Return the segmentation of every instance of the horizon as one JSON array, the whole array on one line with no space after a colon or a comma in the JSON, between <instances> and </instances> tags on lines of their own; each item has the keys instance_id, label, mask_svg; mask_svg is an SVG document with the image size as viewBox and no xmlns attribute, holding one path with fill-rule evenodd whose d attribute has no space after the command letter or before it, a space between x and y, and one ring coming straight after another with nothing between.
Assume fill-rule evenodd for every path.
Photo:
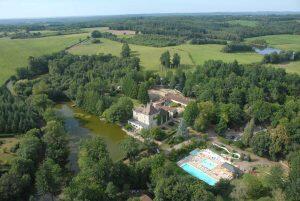
<instances>
[{"instance_id":1,"label":"horizon","mask_svg":"<svg viewBox=\"0 0 300 201\"><path fill-rule=\"evenodd\" d=\"M138 15L171 14L192 14L227 13L265 13L269 12L274 13L300 13L300 2L296 0L286 0L284 6L280 0L266 0L262 1L252 0L242 0L238 2L234 0L229 0L225 2L221 0L214 0L209 2L205 2L196 0L167 0L161 1L155 0L149 3L142 2L137 0L112 0L109 2L101 2L94 0L86 0L88 1L77 0L73 1L69 0L47 0L43 2L36 0L25 0L20 3L16 0L2 0L0 3L0 20L21 19L31 19L54 18L80 17L109 16Z\"/></svg>"},{"instance_id":2,"label":"horizon","mask_svg":"<svg viewBox=\"0 0 300 201\"><path fill-rule=\"evenodd\" d=\"M112 17L121 17L126 16L124 17L139 16L163 16L176 15L181 16L185 15L188 16L197 15L201 15L205 16L208 15L215 16L219 15L238 16L255 15L259 16L264 15L300 15L300 11L255 11L231 12L227 11L229 12L180 12L176 13L172 12L158 13L132 13L118 14L96 15L80 15L58 16L51 16L35 17L31 17L9 18L0 18L0 21L21 20L32 20L61 19L82 18Z\"/></svg>"}]
</instances>

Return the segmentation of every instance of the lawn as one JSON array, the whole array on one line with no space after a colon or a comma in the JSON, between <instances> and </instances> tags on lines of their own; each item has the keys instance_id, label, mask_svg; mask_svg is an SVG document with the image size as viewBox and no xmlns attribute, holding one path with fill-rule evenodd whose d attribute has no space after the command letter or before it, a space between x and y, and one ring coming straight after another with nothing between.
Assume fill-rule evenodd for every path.
<instances>
[{"instance_id":1,"label":"lawn","mask_svg":"<svg viewBox=\"0 0 300 201\"><path fill-rule=\"evenodd\" d=\"M182 64L190 65L194 65L203 64L207 60L212 59L223 60L227 62L234 61L235 59L241 63L248 63L257 62L261 61L262 58L263 57L255 53L238 53L230 54L221 52L223 45L196 45L185 44L177 46L159 48L153 47L144 46L136 45L129 45L133 52L135 54L141 58L141 63L146 69L159 71L161 68L159 59L163 52L169 50L171 54L177 53L181 56ZM83 55L89 55L103 53L111 53L112 55L119 56L121 51L122 45L121 43L109 40L110 39L101 39L101 44L84 44L71 48L69 51L74 54Z\"/></svg>"},{"instance_id":2,"label":"lawn","mask_svg":"<svg viewBox=\"0 0 300 201\"><path fill-rule=\"evenodd\" d=\"M30 39L16 39L12 40L7 38L1 38L0 41L0 85L4 83L11 75L15 74L15 69L19 67L26 66L27 64L27 60L29 56L38 56L55 52L62 50L71 45L79 41L80 38L85 38L89 34L85 33L86 34L78 34L58 36L40 38Z\"/></svg>"},{"instance_id":3,"label":"lawn","mask_svg":"<svg viewBox=\"0 0 300 201\"><path fill-rule=\"evenodd\" d=\"M267 35L269 36L264 36L252 38L248 38L247 41L249 41L257 39L265 39L270 46L273 47L283 50L289 50L300 51L300 35Z\"/></svg>"},{"instance_id":4,"label":"lawn","mask_svg":"<svg viewBox=\"0 0 300 201\"><path fill-rule=\"evenodd\" d=\"M239 25L244 26L253 27L257 26L258 22L257 24L257 21L245 20L231 20L233 21L228 21L229 24L235 25Z\"/></svg>"}]
</instances>

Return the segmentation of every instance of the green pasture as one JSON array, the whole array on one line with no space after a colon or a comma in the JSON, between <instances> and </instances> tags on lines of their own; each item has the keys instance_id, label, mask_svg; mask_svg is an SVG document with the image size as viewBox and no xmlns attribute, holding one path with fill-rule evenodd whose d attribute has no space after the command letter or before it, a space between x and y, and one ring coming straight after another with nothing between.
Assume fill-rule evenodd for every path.
<instances>
[{"instance_id":1,"label":"green pasture","mask_svg":"<svg viewBox=\"0 0 300 201\"><path fill-rule=\"evenodd\" d=\"M12 40L8 38L1 38L0 41L0 85L4 83L11 75L15 74L16 68L26 66L27 64L27 60L29 56L40 56L40 55L53 53L64 49L69 46L78 42L80 38L83 39L89 34L71 34L73 35L68 35L48 37L39 38L31 39L16 39Z\"/></svg>"},{"instance_id":2,"label":"green pasture","mask_svg":"<svg viewBox=\"0 0 300 201\"><path fill-rule=\"evenodd\" d=\"M269 46L277 48L283 50L289 50L300 51L300 35L290 35L284 34L286 35L271 35L258 37L252 38L248 38L247 41L249 41L257 39L265 39L269 45Z\"/></svg>"},{"instance_id":3,"label":"green pasture","mask_svg":"<svg viewBox=\"0 0 300 201\"><path fill-rule=\"evenodd\" d=\"M221 60L228 62L236 60L242 63L248 63L257 62L261 61L262 58L263 57L255 53L236 53L232 54L226 53L221 52L223 45L195 45L185 44L177 46L167 47L158 48L145 46L135 45L130 44L130 48L131 48L134 54L140 57L142 66L149 70L155 70L159 71L161 68L159 59L163 52L169 50L172 56L175 52L180 55L182 60L181 64L192 65L196 65L203 64L205 61L210 59ZM103 53L107 54L110 53L115 56L119 56L121 51L122 45L121 43L102 38L100 44L84 44L71 48L69 51L74 54L83 55L89 55Z\"/></svg>"}]
</instances>

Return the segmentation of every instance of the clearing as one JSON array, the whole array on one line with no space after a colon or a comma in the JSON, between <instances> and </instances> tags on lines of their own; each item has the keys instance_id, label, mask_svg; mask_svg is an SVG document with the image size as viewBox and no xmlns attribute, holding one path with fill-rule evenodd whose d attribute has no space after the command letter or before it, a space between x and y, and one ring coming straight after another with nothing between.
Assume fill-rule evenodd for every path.
<instances>
[{"instance_id":1,"label":"clearing","mask_svg":"<svg viewBox=\"0 0 300 201\"><path fill-rule=\"evenodd\" d=\"M165 47L159 48L146 46L134 45L130 44L130 48L132 49L133 53L140 57L142 66L149 70L161 71L160 58L161 54L165 51L169 50L172 56L176 51L181 57L181 63L185 65L198 65L202 64L206 61L212 59L218 60L222 60L226 62L231 62L235 60L241 63L248 64L248 63L257 62L261 61L262 56L255 53L226 53L220 52L224 45L195 45L185 44L177 46ZM111 53L112 55L119 56L122 48L122 43L121 43L107 39L101 38L101 44L82 44L72 48L68 51L74 54L81 55L89 55L103 53Z\"/></svg>"},{"instance_id":2,"label":"clearing","mask_svg":"<svg viewBox=\"0 0 300 201\"><path fill-rule=\"evenodd\" d=\"M0 138L0 165L3 166L9 165L11 162L16 156L16 154L11 152L11 148L15 146L19 141L19 140L20 139L12 137L14 138Z\"/></svg>"}]
</instances>

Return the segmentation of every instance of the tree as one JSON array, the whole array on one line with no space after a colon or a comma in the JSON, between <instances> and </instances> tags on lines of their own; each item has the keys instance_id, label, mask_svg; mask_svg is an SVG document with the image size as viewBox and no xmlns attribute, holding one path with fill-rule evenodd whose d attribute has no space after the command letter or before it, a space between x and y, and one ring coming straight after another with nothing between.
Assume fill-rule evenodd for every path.
<instances>
[{"instance_id":1,"label":"tree","mask_svg":"<svg viewBox=\"0 0 300 201\"><path fill-rule=\"evenodd\" d=\"M126 43L124 43L122 47L122 50L121 55L123 58L127 58L130 57L131 51L129 45Z\"/></svg>"},{"instance_id":2,"label":"tree","mask_svg":"<svg viewBox=\"0 0 300 201\"><path fill-rule=\"evenodd\" d=\"M122 91L126 96L136 99L138 94L138 87L136 83L133 79L128 76L127 76L123 78L122 77L121 82Z\"/></svg>"},{"instance_id":3,"label":"tree","mask_svg":"<svg viewBox=\"0 0 300 201\"><path fill-rule=\"evenodd\" d=\"M101 137L94 137L83 141L80 147L80 153L82 153L79 158L79 163L80 171L72 180L69 185L64 192L65 198L63 199L69 201L78 200L101 200L106 201L110 200L111 193L115 193L116 189L112 183L110 185L113 166L113 163L109 156L106 146Z\"/></svg>"},{"instance_id":4,"label":"tree","mask_svg":"<svg viewBox=\"0 0 300 201\"><path fill-rule=\"evenodd\" d=\"M290 167L290 171L287 184L286 185L286 197L290 199L288 200L295 201L299 200L300 194L300 150L296 151L291 154L290 153L289 161Z\"/></svg>"},{"instance_id":5,"label":"tree","mask_svg":"<svg viewBox=\"0 0 300 201\"><path fill-rule=\"evenodd\" d=\"M269 174L266 174L264 178L263 179L264 185L272 190L274 190L279 189L284 187L284 173L282 168L280 167L282 166L273 166L270 170Z\"/></svg>"},{"instance_id":6,"label":"tree","mask_svg":"<svg viewBox=\"0 0 300 201\"><path fill-rule=\"evenodd\" d=\"M180 122L180 123L177 130L177 136L181 136L185 138L185 139L188 138L189 133L184 119L183 118Z\"/></svg>"},{"instance_id":7,"label":"tree","mask_svg":"<svg viewBox=\"0 0 300 201\"><path fill-rule=\"evenodd\" d=\"M91 33L91 37L94 38L101 38L102 37L102 33L99 31L95 30Z\"/></svg>"},{"instance_id":8,"label":"tree","mask_svg":"<svg viewBox=\"0 0 300 201\"><path fill-rule=\"evenodd\" d=\"M31 180L30 176L28 175L24 175L22 176L17 174L11 173L4 173L0 178L0 196L1 194L0 200L3 201L22 201L27 198L30 190Z\"/></svg>"},{"instance_id":9,"label":"tree","mask_svg":"<svg viewBox=\"0 0 300 201\"><path fill-rule=\"evenodd\" d=\"M62 183L62 170L59 165L55 163L52 159L46 159L40 167L36 173L36 187L39 194L39 195L43 196L47 194L51 194L52 201L54 200L54 196L58 195L59 194Z\"/></svg>"},{"instance_id":10,"label":"tree","mask_svg":"<svg viewBox=\"0 0 300 201\"><path fill-rule=\"evenodd\" d=\"M199 113L199 110L196 102L193 101L191 102L187 105L183 114L183 118L187 124L188 126L192 126L193 125L195 120Z\"/></svg>"},{"instance_id":11,"label":"tree","mask_svg":"<svg viewBox=\"0 0 300 201\"><path fill-rule=\"evenodd\" d=\"M172 66L176 68L178 68L180 66L181 60L181 59L178 53L175 53L173 56L172 62Z\"/></svg>"},{"instance_id":12,"label":"tree","mask_svg":"<svg viewBox=\"0 0 300 201\"><path fill-rule=\"evenodd\" d=\"M255 101L252 106L252 117L255 118L256 121L261 123L265 123L270 119L272 112L271 104L267 102L263 101Z\"/></svg>"},{"instance_id":13,"label":"tree","mask_svg":"<svg viewBox=\"0 0 300 201\"><path fill-rule=\"evenodd\" d=\"M126 157L130 159L131 160L132 160L138 155L139 151L140 151L138 142L133 138L126 138L126 139L122 141L120 145L122 149L126 155Z\"/></svg>"},{"instance_id":14,"label":"tree","mask_svg":"<svg viewBox=\"0 0 300 201\"><path fill-rule=\"evenodd\" d=\"M166 68L170 68L171 64L170 57L170 53L171 52L167 51L163 53L160 58L161 65L165 67Z\"/></svg>"},{"instance_id":15,"label":"tree","mask_svg":"<svg viewBox=\"0 0 300 201\"><path fill-rule=\"evenodd\" d=\"M140 102L144 104L147 104L150 100L150 98L148 92L148 88L146 83L141 83L143 84L140 84L138 92L138 96L137 97Z\"/></svg>"},{"instance_id":16,"label":"tree","mask_svg":"<svg viewBox=\"0 0 300 201\"><path fill-rule=\"evenodd\" d=\"M244 132L241 139L244 145L249 146L250 144L250 142L253 136L255 123L254 118L253 117L250 121L251 122L248 122L244 130Z\"/></svg>"},{"instance_id":17,"label":"tree","mask_svg":"<svg viewBox=\"0 0 300 201\"><path fill-rule=\"evenodd\" d=\"M235 182L234 186L235 186L230 196L236 200L245 200L249 199L256 200L264 195L264 193L265 189L263 188L262 184L258 178L254 176L249 174L245 174L242 179Z\"/></svg>"},{"instance_id":18,"label":"tree","mask_svg":"<svg viewBox=\"0 0 300 201\"><path fill-rule=\"evenodd\" d=\"M215 130L217 134L222 135L225 133L228 128L228 125L226 121L225 121L222 117L216 126Z\"/></svg>"},{"instance_id":19,"label":"tree","mask_svg":"<svg viewBox=\"0 0 300 201\"><path fill-rule=\"evenodd\" d=\"M67 164L68 160L69 153L68 142L68 138L67 133L66 133L62 124L58 122L53 121L49 121L44 129L45 133L43 137L43 141L45 142L46 146L46 156L54 161L55 163L59 164L62 168Z\"/></svg>"},{"instance_id":20,"label":"tree","mask_svg":"<svg viewBox=\"0 0 300 201\"><path fill-rule=\"evenodd\" d=\"M42 145L41 141L38 137L30 135L26 135L21 139L19 148L17 152L17 155L25 159L29 159L33 161L35 165L41 160L42 154Z\"/></svg>"},{"instance_id":21,"label":"tree","mask_svg":"<svg viewBox=\"0 0 300 201\"><path fill-rule=\"evenodd\" d=\"M112 123L117 122L126 123L132 116L133 103L131 99L127 97L122 97L120 98L119 98L118 102L114 104L103 113L103 115L106 119L108 121Z\"/></svg>"},{"instance_id":22,"label":"tree","mask_svg":"<svg viewBox=\"0 0 300 201\"><path fill-rule=\"evenodd\" d=\"M260 156L269 156L269 150L271 142L271 140L269 134L267 132L263 132L263 131L255 134L251 141L251 146L253 149L254 153L255 153Z\"/></svg>"},{"instance_id":23,"label":"tree","mask_svg":"<svg viewBox=\"0 0 300 201\"><path fill-rule=\"evenodd\" d=\"M164 131L160 128L159 127L155 127L155 128L150 129L150 134L151 138L156 140L160 140L160 141L164 139L166 135Z\"/></svg>"},{"instance_id":24,"label":"tree","mask_svg":"<svg viewBox=\"0 0 300 201\"><path fill-rule=\"evenodd\" d=\"M288 133L286 129L283 125L278 125L276 128L272 129L269 130L270 135L271 139L270 150L270 156L271 156L273 160L275 160L284 156L288 153L288 151L290 144L290 138Z\"/></svg>"},{"instance_id":25,"label":"tree","mask_svg":"<svg viewBox=\"0 0 300 201\"><path fill-rule=\"evenodd\" d=\"M200 115L200 116L196 118L194 125L194 127L197 131L202 132L204 132L207 128L209 125L209 120L207 119L202 115Z\"/></svg>"}]
</instances>

